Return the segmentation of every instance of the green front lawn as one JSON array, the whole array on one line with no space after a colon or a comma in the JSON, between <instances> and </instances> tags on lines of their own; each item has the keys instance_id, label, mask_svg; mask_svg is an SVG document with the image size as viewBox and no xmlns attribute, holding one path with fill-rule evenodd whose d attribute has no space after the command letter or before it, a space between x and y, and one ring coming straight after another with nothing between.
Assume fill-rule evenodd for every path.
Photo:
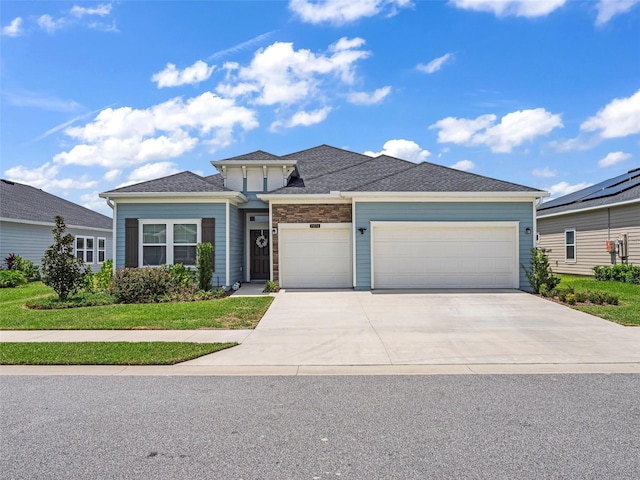
<instances>
[{"instance_id":1,"label":"green front lawn","mask_svg":"<svg viewBox=\"0 0 640 480\"><path fill-rule=\"evenodd\" d=\"M237 345L237 343L222 343L206 344L182 342L54 342L40 343L2 342L0 346L0 364L7 365L171 365L195 358Z\"/></svg>"},{"instance_id":2,"label":"green front lawn","mask_svg":"<svg viewBox=\"0 0 640 480\"><path fill-rule=\"evenodd\" d=\"M69 329L73 330L94 329L196 329L204 328L229 329L255 328L273 300L271 296L257 297L229 297L207 301L149 304L121 304L53 310L30 310L23 307L26 301L53 295L53 290L40 282L34 282L22 287L0 289L0 329L41 330Z\"/></svg>"},{"instance_id":3,"label":"green front lawn","mask_svg":"<svg viewBox=\"0 0 640 480\"><path fill-rule=\"evenodd\" d=\"M576 305L572 308L618 323L624 325L636 325L640 326L640 285L636 285L612 281L596 281L593 277L589 277L570 275L558 275L561 279L560 287L565 286L571 286L577 291L583 291L588 290L612 293L619 296L620 305L616 306L607 305L599 306L595 305L581 306Z\"/></svg>"}]
</instances>

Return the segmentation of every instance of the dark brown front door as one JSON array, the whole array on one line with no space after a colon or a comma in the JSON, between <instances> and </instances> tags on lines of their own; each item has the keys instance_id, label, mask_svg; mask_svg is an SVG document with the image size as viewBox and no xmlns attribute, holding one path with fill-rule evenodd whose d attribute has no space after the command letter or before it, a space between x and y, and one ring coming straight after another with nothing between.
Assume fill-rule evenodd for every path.
<instances>
[{"instance_id":1,"label":"dark brown front door","mask_svg":"<svg viewBox=\"0 0 640 480\"><path fill-rule=\"evenodd\" d=\"M250 240L251 244L250 251L250 276L251 280L268 280L270 275L269 258L269 248L268 241L269 239L268 230L250 230Z\"/></svg>"}]
</instances>

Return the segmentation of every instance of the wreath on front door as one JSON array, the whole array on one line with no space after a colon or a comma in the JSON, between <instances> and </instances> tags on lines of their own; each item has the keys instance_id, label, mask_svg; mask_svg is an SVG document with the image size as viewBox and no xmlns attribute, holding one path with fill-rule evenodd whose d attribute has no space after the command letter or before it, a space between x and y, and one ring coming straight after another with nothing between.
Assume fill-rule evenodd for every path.
<instances>
[{"instance_id":1,"label":"wreath on front door","mask_svg":"<svg viewBox=\"0 0 640 480\"><path fill-rule=\"evenodd\" d=\"M261 235L256 238L256 245L260 248L265 248L268 244L268 239L263 235Z\"/></svg>"}]
</instances>

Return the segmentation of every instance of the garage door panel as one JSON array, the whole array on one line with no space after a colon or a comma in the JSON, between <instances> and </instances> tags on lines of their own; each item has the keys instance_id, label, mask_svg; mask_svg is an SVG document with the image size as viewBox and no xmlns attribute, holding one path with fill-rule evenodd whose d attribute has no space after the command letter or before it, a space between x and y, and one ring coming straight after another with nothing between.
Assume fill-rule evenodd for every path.
<instances>
[{"instance_id":1,"label":"garage door panel","mask_svg":"<svg viewBox=\"0 0 640 480\"><path fill-rule=\"evenodd\" d=\"M416 223L408 225L394 225L391 221L389 225L374 226L372 239L373 245L373 281L376 288L517 288L517 275L516 230L515 226L460 226L454 225L441 226Z\"/></svg>"},{"instance_id":2,"label":"garage door panel","mask_svg":"<svg viewBox=\"0 0 640 480\"><path fill-rule=\"evenodd\" d=\"M347 288L352 286L352 263L351 224L342 224L338 226L327 224L321 224L321 228L317 229L306 228L288 228L283 225L280 231L279 245L280 283L285 288Z\"/></svg>"}]
</instances>

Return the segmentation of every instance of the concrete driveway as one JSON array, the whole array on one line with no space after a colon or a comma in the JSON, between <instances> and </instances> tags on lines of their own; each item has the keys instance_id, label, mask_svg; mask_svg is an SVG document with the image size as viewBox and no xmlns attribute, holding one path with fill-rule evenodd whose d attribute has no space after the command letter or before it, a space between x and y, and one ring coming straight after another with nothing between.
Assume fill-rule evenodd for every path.
<instances>
[{"instance_id":1,"label":"concrete driveway","mask_svg":"<svg viewBox=\"0 0 640 480\"><path fill-rule=\"evenodd\" d=\"M423 291L414 293L334 291L281 291L259 325L238 347L186 362L181 365L266 365L438 365L503 364L583 364L640 363L640 328L624 327L520 291L507 290L493 291Z\"/></svg>"}]
</instances>

